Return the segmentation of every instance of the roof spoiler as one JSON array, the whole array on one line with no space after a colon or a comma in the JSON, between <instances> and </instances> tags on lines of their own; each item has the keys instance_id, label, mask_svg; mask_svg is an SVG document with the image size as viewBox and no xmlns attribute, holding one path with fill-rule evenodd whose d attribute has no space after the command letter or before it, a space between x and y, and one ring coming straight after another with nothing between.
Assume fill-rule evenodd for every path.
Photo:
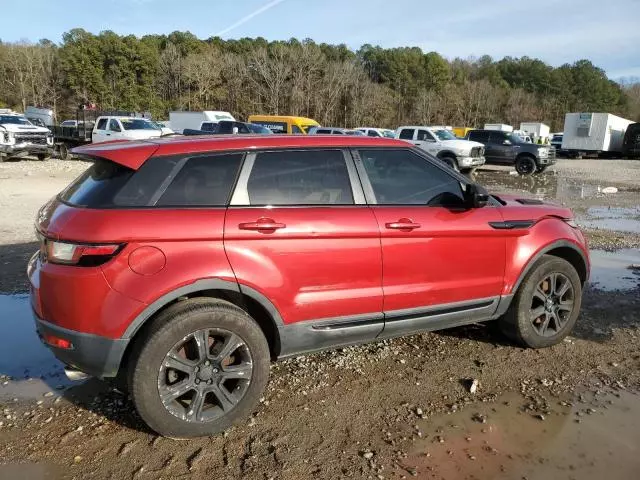
<instances>
[{"instance_id":1,"label":"roof spoiler","mask_svg":"<svg viewBox=\"0 0 640 480\"><path fill-rule=\"evenodd\" d=\"M94 144L73 148L72 153L80 157L90 159L103 158L114 162L137 171L158 149L159 145L150 142L136 141L116 140L116 141Z\"/></svg>"}]
</instances>

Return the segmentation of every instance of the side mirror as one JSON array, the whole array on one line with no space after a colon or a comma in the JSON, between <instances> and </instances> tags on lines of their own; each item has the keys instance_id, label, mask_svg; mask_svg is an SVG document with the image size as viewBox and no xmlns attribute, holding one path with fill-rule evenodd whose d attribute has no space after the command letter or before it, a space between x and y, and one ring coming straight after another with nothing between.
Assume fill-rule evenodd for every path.
<instances>
[{"instance_id":1,"label":"side mirror","mask_svg":"<svg viewBox=\"0 0 640 480\"><path fill-rule=\"evenodd\" d=\"M469 208L481 208L485 206L489 200L489 194L485 188L477 184L473 183L468 183L465 192L465 199L466 203Z\"/></svg>"}]
</instances>

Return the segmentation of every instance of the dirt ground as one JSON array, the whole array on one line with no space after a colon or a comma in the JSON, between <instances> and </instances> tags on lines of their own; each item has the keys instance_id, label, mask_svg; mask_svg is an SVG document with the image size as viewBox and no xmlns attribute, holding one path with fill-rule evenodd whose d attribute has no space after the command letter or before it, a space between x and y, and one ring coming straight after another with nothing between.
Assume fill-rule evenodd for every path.
<instances>
[{"instance_id":1,"label":"dirt ground","mask_svg":"<svg viewBox=\"0 0 640 480\"><path fill-rule=\"evenodd\" d=\"M26 308L24 268L28 257L36 249L32 222L39 206L69 183L87 164L57 160L43 163L28 161L0 164L0 294L0 353L0 378L0 478L148 479L162 478L325 479L348 478L394 479L407 478L541 478L632 479L640 468L640 277L630 266L640 261L640 161L606 160L561 160L549 173L526 179L511 175L508 168L490 167L477 172L474 178L494 192L523 192L573 207L579 223L586 226L594 261L592 283L585 292L582 312L572 336L556 347L537 351L518 348L504 339L492 325L477 325L424 334L292 359L272 365L270 383L255 413L243 423L216 437L179 442L157 436L142 424L126 397L95 380L69 387L60 376L60 365L51 365L52 375L23 368L17 338L32 342L31 319L14 321ZM468 390L473 379L479 381L476 394ZM616 187L617 193L603 193L605 187Z\"/></svg>"}]
</instances>

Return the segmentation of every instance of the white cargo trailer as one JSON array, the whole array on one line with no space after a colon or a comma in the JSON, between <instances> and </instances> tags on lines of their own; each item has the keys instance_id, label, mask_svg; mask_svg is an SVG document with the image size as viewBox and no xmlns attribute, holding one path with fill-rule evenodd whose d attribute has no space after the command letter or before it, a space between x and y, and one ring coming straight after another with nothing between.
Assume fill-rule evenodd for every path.
<instances>
[{"instance_id":1,"label":"white cargo trailer","mask_svg":"<svg viewBox=\"0 0 640 480\"><path fill-rule=\"evenodd\" d=\"M544 123L536 122L521 122L520 125L520 130L527 132L530 136L536 140L540 138L544 140L548 139L550 136L550 127Z\"/></svg>"},{"instance_id":2,"label":"white cargo trailer","mask_svg":"<svg viewBox=\"0 0 640 480\"><path fill-rule=\"evenodd\" d=\"M621 154L624 137L627 127L634 122L608 113L568 113L565 118L564 131L562 142L562 150L567 152L570 156L579 157L584 154L593 153Z\"/></svg>"},{"instance_id":3,"label":"white cargo trailer","mask_svg":"<svg viewBox=\"0 0 640 480\"><path fill-rule=\"evenodd\" d=\"M507 132L511 132L513 131L513 127L509 125L503 124L497 124L487 123L483 126L485 130L495 130Z\"/></svg>"},{"instance_id":4,"label":"white cargo trailer","mask_svg":"<svg viewBox=\"0 0 640 480\"><path fill-rule=\"evenodd\" d=\"M177 133L181 133L186 129L199 130L203 122L217 123L222 120L226 120L235 121L235 119L229 112L219 111L174 111L169 113L169 120L172 130Z\"/></svg>"}]
</instances>

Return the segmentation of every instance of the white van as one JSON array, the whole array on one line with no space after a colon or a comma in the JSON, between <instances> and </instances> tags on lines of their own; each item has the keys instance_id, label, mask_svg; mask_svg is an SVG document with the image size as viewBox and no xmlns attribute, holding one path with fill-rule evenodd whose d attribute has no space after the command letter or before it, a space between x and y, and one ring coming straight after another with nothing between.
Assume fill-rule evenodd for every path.
<instances>
[{"instance_id":1,"label":"white van","mask_svg":"<svg viewBox=\"0 0 640 480\"><path fill-rule=\"evenodd\" d=\"M217 124L218 122L224 120L233 121L237 120L228 112L220 111L174 111L169 113L169 120L172 130L177 133L181 133L186 129L193 130L210 129L207 131L211 131L211 123Z\"/></svg>"},{"instance_id":2,"label":"white van","mask_svg":"<svg viewBox=\"0 0 640 480\"><path fill-rule=\"evenodd\" d=\"M155 123L145 118L137 117L102 116L97 119L92 132L92 143L99 143L117 140L140 140L159 137L163 135L161 127Z\"/></svg>"}]
</instances>

